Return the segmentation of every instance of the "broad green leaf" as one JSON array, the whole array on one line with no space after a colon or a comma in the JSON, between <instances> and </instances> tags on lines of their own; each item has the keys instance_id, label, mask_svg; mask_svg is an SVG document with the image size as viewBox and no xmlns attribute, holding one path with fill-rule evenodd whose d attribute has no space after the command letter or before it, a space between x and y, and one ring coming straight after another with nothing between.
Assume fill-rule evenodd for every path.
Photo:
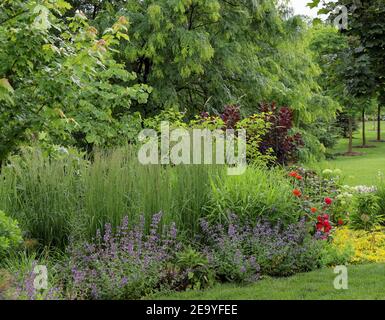
<instances>
[{"instance_id":1,"label":"broad green leaf","mask_svg":"<svg viewBox=\"0 0 385 320\"><path fill-rule=\"evenodd\" d=\"M314 0L311 2L307 3L307 6L312 9L318 7L318 6L320 2L320 0Z\"/></svg>"}]
</instances>

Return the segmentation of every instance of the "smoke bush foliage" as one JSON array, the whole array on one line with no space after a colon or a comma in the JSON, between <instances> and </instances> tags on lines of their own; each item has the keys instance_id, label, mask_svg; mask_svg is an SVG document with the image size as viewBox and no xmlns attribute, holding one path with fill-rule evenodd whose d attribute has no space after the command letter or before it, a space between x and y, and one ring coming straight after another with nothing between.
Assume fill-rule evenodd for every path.
<instances>
[{"instance_id":1,"label":"smoke bush foliage","mask_svg":"<svg viewBox=\"0 0 385 320\"><path fill-rule=\"evenodd\" d=\"M273 150L273 154L276 158L276 162L280 164L286 164L290 162L295 162L298 158L298 151L300 147L303 147L303 141L300 134L292 132L294 125L294 117L293 110L287 107L278 108L275 103L270 104L261 104L261 110L266 116L266 122L270 123L270 129L263 138L263 142L261 145L261 151L268 150Z\"/></svg>"},{"instance_id":2,"label":"smoke bush foliage","mask_svg":"<svg viewBox=\"0 0 385 320\"><path fill-rule=\"evenodd\" d=\"M320 267L323 241L315 239L309 233L305 220L291 224L286 227L280 224L273 224L259 220L252 222L242 223L236 215L232 214L229 218L229 223L226 228L220 224L210 224L204 220L200 221L204 237L207 242L205 250L209 257L210 262L220 278L232 281L240 281L257 278L259 274L275 276L288 276L300 272L308 271Z\"/></svg>"}]
</instances>

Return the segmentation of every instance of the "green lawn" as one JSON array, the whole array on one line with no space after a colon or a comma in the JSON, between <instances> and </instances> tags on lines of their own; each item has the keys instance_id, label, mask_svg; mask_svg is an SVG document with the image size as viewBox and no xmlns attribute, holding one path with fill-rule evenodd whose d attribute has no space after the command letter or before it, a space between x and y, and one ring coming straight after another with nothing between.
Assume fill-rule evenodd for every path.
<instances>
[{"instance_id":1,"label":"green lawn","mask_svg":"<svg viewBox=\"0 0 385 320\"><path fill-rule=\"evenodd\" d=\"M368 144L377 147L365 149L354 148L354 151L364 153L363 155L351 157L339 156L335 160L325 161L312 166L316 168L327 169L335 169L337 168L342 170L345 177L344 182L350 185L374 185L379 182L378 175L379 171L385 174L385 142L372 142L369 140L375 140L376 136L376 133L373 129L373 125L371 122L367 124L367 136ZM341 139L335 148L330 152L334 153L347 152L348 139ZM362 142L361 131L355 134L353 142L353 146L359 146ZM383 123L383 127L385 128L385 123ZM385 132L383 135L385 140Z\"/></svg>"},{"instance_id":2,"label":"green lawn","mask_svg":"<svg viewBox=\"0 0 385 320\"><path fill-rule=\"evenodd\" d=\"M194 299L201 300L305 300L314 300L329 299L340 300L347 299L362 300L366 299L375 300L385 300L385 264L370 264L370 265L348 266L348 290L335 290L333 283L336 276L331 268L327 268L286 278L269 278L261 280L254 284L246 286L226 285L219 285L207 291L194 291L178 293L165 296L160 296L150 297L155 299L186 300Z\"/></svg>"}]
</instances>

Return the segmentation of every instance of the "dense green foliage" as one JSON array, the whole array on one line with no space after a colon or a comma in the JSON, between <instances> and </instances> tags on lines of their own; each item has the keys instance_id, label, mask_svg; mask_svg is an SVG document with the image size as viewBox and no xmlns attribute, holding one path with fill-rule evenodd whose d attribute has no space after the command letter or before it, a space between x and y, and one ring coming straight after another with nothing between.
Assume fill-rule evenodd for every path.
<instances>
[{"instance_id":1,"label":"dense green foliage","mask_svg":"<svg viewBox=\"0 0 385 320\"><path fill-rule=\"evenodd\" d=\"M344 106L349 113L354 115L357 111L361 113L362 122L365 126L365 114L373 101L378 98L379 101L377 109L377 141L381 141L381 106L384 102L384 66L383 68L385 38L383 32L385 5L383 1L379 0L362 1L348 0L341 0L331 2L323 3L324 8L320 11L324 13L330 13L329 20L340 19L341 9L347 15L342 19L346 19L345 25L341 26L339 38L344 40L345 44L342 48L334 48L331 52L333 57L338 57L337 51L343 59L336 59L343 68L336 68L328 73L338 79L344 90L340 96L344 96L345 101ZM320 0L313 0L310 5L314 7L320 3ZM348 153L352 153L352 144L350 140ZM366 139L364 134L363 139L363 146L366 147ZM326 38L324 42L331 44L330 38ZM352 120L350 118L350 137L352 131L351 124Z\"/></svg>"},{"instance_id":2,"label":"dense green foliage","mask_svg":"<svg viewBox=\"0 0 385 320\"><path fill-rule=\"evenodd\" d=\"M20 245L22 241L22 233L18 225L17 221L14 220L7 216L4 212L0 210L0 258L7 253L10 253Z\"/></svg>"},{"instance_id":3,"label":"dense green foliage","mask_svg":"<svg viewBox=\"0 0 385 320\"><path fill-rule=\"evenodd\" d=\"M130 43L122 46L116 59L125 63L129 70L138 73L137 82L150 84L154 89L146 108L141 112L146 115L168 107L175 107L192 112L201 111L208 108L221 109L223 105L230 103L240 103L248 110L255 110L257 102L263 100L275 100L282 104L288 104L305 114L301 116L308 119L313 117L315 109L326 115L325 103L321 103L322 97L318 95L318 88L315 78L318 71L306 46L306 25L298 18L284 19L286 9L277 7L277 1L273 0L227 2L202 0L196 1L163 1L131 1L125 4L119 1L111 3L104 0L96 6L92 1L74 2L76 7L85 10L98 28L103 29L117 16L125 15L130 23L129 31ZM310 103L312 107L311 113L309 107Z\"/></svg>"},{"instance_id":4,"label":"dense green foliage","mask_svg":"<svg viewBox=\"0 0 385 320\"><path fill-rule=\"evenodd\" d=\"M0 7L0 122L1 126L0 141L0 161L4 161L21 141L45 139L58 144L84 144L111 145L119 141L126 141L131 138L129 130L137 125L137 116L127 114L132 99L146 103L149 88L141 85L128 87L126 82L136 77L111 58L111 49L119 44L119 39L124 40L127 22L124 18L120 19L100 37L97 36L97 30L89 26L85 16L80 13L64 21L60 16L69 6L65 1L7 1L3 1Z\"/></svg>"},{"instance_id":5,"label":"dense green foliage","mask_svg":"<svg viewBox=\"0 0 385 320\"><path fill-rule=\"evenodd\" d=\"M4 161L23 141L38 140L44 144L73 145L89 151L95 146L112 146L135 141L144 117L153 116L164 110L171 108L187 111L187 117L191 118L199 111L222 110L223 106L235 103L241 105L242 113L251 114L257 112L261 101L275 101L281 105L289 105L294 111L296 126L305 128L311 121L332 118L337 106L321 89L318 83L320 68L314 60L308 46L310 33L306 24L299 17L289 17L285 6L278 6L275 0L243 1L236 4L217 1L129 1L48 1L6 1L1 4L0 17L1 38L0 57L2 64L0 71L1 145L0 160Z\"/></svg>"},{"instance_id":6,"label":"dense green foliage","mask_svg":"<svg viewBox=\"0 0 385 320\"><path fill-rule=\"evenodd\" d=\"M158 292L206 289L218 282L249 283L268 276L284 277L322 267L342 264L385 261L385 187L379 171L376 186L344 186L344 171L318 162L336 150L341 151L340 135L350 138L347 156L364 154L353 151L353 132L359 115L361 123L362 149L367 147L367 116L377 114L377 140L380 140L380 109L385 100L384 53L384 2L377 0L341 0L325 3L320 13L331 13L327 21L294 16L287 0L30 0L1 0L0 10L0 299L140 299ZM365 171L360 168L364 163L360 158L351 169L360 176L379 169L380 149L367 152ZM329 24L339 14L334 10L339 4L347 7L348 24L338 29ZM38 269L48 267L48 286L39 290L35 284ZM314 0L308 6L317 7L322 1ZM244 137L247 151L240 149ZM234 163L244 152L247 157ZM348 159L334 163L348 163Z\"/></svg>"}]
</instances>

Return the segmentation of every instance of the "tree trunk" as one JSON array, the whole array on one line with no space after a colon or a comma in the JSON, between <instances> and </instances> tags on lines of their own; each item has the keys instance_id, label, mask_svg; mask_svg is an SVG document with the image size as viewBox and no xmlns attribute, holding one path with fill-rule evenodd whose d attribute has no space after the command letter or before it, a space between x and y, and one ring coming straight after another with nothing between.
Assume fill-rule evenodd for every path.
<instances>
[{"instance_id":1,"label":"tree trunk","mask_svg":"<svg viewBox=\"0 0 385 320\"><path fill-rule=\"evenodd\" d=\"M352 116L349 115L348 118L348 132L349 138L348 153L352 153L353 151L353 136L352 138L353 132L353 121Z\"/></svg>"},{"instance_id":2,"label":"tree trunk","mask_svg":"<svg viewBox=\"0 0 385 320\"><path fill-rule=\"evenodd\" d=\"M365 113L365 109L363 109L362 112L362 147L366 147L366 130Z\"/></svg>"},{"instance_id":3,"label":"tree trunk","mask_svg":"<svg viewBox=\"0 0 385 320\"><path fill-rule=\"evenodd\" d=\"M379 102L378 106L377 123L377 141L381 141L381 106Z\"/></svg>"}]
</instances>

